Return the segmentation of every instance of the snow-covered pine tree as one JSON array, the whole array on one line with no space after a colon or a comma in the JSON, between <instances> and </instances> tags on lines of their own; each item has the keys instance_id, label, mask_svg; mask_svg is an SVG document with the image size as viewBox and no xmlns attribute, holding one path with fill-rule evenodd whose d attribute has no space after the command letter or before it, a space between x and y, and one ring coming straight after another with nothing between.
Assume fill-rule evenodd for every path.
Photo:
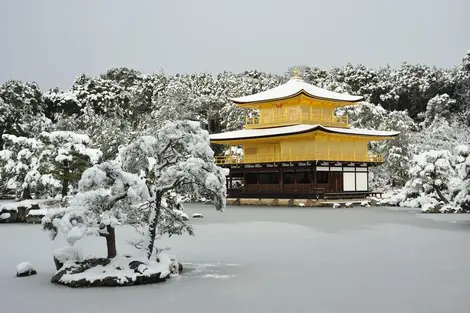
<instances>
[{"instance_id":1,"label":"snow-covered pine tree","mask_svg":"<svg viewBox=\"0 0 470 313\"><path fill-rule=\"evenodd\" d=\"M57 131L69 131L77 133L82 133L88 135L91 141L90 148L96 148L103 152L103 160L111 160L115 159L120 147L126 145L134 138L138 135L139 131L134 129L131 120L121 118L117 115L108 116L95 113L91 107L87 105L81 109L81 115L74 114L70 115L62 113L54 115L56 122L55 127ZM144 117L140 123L144 124Z\"/></svg>"},{"instance_id":2,"label":"snow-covered pine tree","mask_svg":"<svg viewBox=\"0 0 470 313\"><path fill-rule=\"evenodd\" d=\"M31 186L35 185L39 177L39 171L38 173L40 155L43 148L42 142L34 138L18 137L14 135L4 134L2 138L4 142L4 149L0 151L0 174L2 185L2 193L9 193L14 190L17 198L22 199L31 199L33 191Z\"/></svg>"},{"instance_id":3,"label":"snow-covered pine tree","mask_svg":"<svg viewBox=\"0 0 470 313\"><path fill-rule=\"evenodd\" d=\"M208 194L214 199L214 203L217 210L224 210L226 193L224 171L215 164L214 154L209 145L209 136L208 132L200 128L200 123L188 121L177 121L175 122L168 122L151 136L144 136L136 140L123 150L121 157L124 170L145 177L152 200L147 203L150 211L148 219L148 229L145 247L149 259L154 251L154 242L157 234L181 234L184 230L192 234L192 228L184 223L174 211L181 205L176 201L169 201L171 193L192 192L198 194L204 193Z\"/></svg>"},{"instance_id":4,"label":"snow-covered pine tree","mask_svg":"<svg viewBox=\"0 0 470 313\"><path fill-rule=\"evenodd\" d=\"M1 135L8 134L22 137L35 138L39 132L50 130L52 122L44 115L44 100L39 86L35 83L24 83L20 81L8 81L0 86L0 148L4 145Z\"/></svg>"},{"instance_id":5,"label":"snow-covered pine tree","mask_svg":"<svg viewBox=\"0 0 470 313\"><path fill-rule=\"evenodd\" d=\"M43 174L52 174L54 178L62 181L61 197L65 197L70 193L72 189L77 187L77 183L85 169L99 162L102 156L102 152L98 149L89 148L91 141L87 135L65 131L45 132L41 133L40 138L44 145L43 158L39 171Z\"/></svg>"},{"instance_id":6,"label":"snow-covered pine tree","mask_svg":"<svg viewBox=\"0 0 470 313\"><path fill-rule=\"evenodd\" d=\"M42 221L43 229L49 231L53 240L59 232L65 234L68 243L72 245L87 235L92 235L105 237L107 246L107 258L115 257L117 253L115 235L115 226L122 224L129 224L136 225L144 222L145 215L139 204L148 200L149 194L145 181L134 174L123 171L118 161L108 161L85 170L78 184L78 193L71 199L66 207L52 210L48 212Z\"/></svg>"},{"instance_id":7,"label":"snow-covered pine tree","mask_svg":"<svg viewBox=\"0 0 470 313\"><path fill-rule=\"evenodd\" d=\"M468 126L470 126L470 49L463 59L454 76L455 89L455 93L454 98L457 99L459 109L456 113L460 120Z\"/></svg>"},{"instance_id":8,"label":"snow-covered pine tree","mask_svg":"<svg viewBox=\"0 0 470 313\"><path fill-rule=\"evenodd\" d=\"M423 197L434 198L436 203L442 202L446 204L449 204L451 197L451 179L456 176L456 171L454 159L450 151L446 150L432 150L413 156L410 172L410 181L406 182L411 194Z\"/></svg>"},{"instance_id":9,"label":"snow-covered pine tree","mask_svg":"<svg viewBox=\"0 0 470 313\"><path fill-rule=\"evenodd\" d=\"M423 122L424 126L428 126L433 123L435 119L444 119L450 121L456 119L451 117L453 117L452 113L457 111L457 101L451 98L446 94L441 94L443 95L438 95L429 100L426 107L426 111L424 113L424 118L425 118Z\"/></svg>"},{"instance_id":10,"label":"snow-covered pine tree","mask_svg":"<svg viewBox=\"0 0 470 313\"><path fill-rule=\"evenodd\" d=\"M456 209L466 212L470 212L470 149L468 145L461 144L456 147L456 169L458 176L457 182L454 181L454 189L453 193Z\"/></svg>"}]
</instances>

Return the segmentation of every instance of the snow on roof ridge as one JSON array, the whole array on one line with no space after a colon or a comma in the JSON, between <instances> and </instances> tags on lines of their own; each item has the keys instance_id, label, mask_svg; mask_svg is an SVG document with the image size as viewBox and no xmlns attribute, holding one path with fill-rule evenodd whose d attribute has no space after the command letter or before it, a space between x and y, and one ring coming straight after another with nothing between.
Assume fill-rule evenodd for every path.
<instances>
[{"instance_id":1,"label":"snow on roof ridge","mask_svg":"<svg viewBox=\"0 0 470 313\"><path fill-rule=\"evenodd\" d=\"M327 99L331 100L351 102L357 102L365 99L361 96L356 96L334 92L305 82L301 77L291 77L289 81L276 87L254 94L230 99L234 102L242 104L245 103L266 101L291 97L301 93L303 93L315 98Z\"/></svg>"},{"instance_id":2,"label":"snow on roof ridge","mask_svg":"<svg viewBox=\"0 0 470 313\"><path fill-rule=\"evenodd\" d=\"M297 125L259 129L246 129L229 132L214 134L210 134L210 139L215 141L220 140L231 140L255 138L276 136L300 133L318 130L329 132L346 134L385 137L390 137L397 136L400 132L381 131L353 128L345 128L327 127L317 124L314 125L302 124Z\"/></svg>"}]
</instances>

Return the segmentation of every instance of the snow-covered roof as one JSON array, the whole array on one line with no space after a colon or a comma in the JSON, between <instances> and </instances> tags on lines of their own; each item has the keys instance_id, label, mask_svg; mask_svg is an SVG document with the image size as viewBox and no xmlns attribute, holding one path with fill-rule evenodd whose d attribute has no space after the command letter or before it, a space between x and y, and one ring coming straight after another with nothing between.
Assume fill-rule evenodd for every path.
<instances>
[{"instance_id":1,"label":"snow-covered roof","mask_svg":"<svg viewBox=\"0 0 470 313\"><path fill-rule=\"evenodd\" d=\"M274 88L256 94L230 99L234 102L240 104L259 102L290 98L303 93L310 97L337 101L352 102L357 102L363 100L363 96L354 96L335 92L320 88L316 86L307 83L300 78L296 77L292 78L286 83Z\"/></svg>"},{"instance_id":2,"label":"snow-covered roof","mask_svg":"<svg viewBox=\"0 0 470 313\"><path fill-rule=\"evenodd\" d=\"M319 125L312 125L300 124L298 125L281 127L258 129L246 129L229 132L214 134L210 135L210 140L215 141L225 141L243 139L250 139L268 137L280 136L294 134L305 133L315 131L322 131L332 133L367 136L378 137L392 137L396 136L401 132L387 131L379 131L366 129L348 128L327 127Z\"/></svg>"}]
</instances>

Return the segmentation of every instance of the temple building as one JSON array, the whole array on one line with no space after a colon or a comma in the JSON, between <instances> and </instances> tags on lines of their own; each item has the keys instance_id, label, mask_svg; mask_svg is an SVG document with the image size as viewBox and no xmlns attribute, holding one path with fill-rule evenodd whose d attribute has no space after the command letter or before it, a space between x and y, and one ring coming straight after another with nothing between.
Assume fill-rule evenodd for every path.
<instances>
[{"instance_id":1,"label":"temple building","mask_svg":"<svg viewBox=\"0 0 470 313\"><path fill-rule=\"evenodd\" d=\"M269 90L255 94L231 99L238 107L246 109L255 109L260 113L255 117L246 117L245 129L210 135L211 143L226 145L230 154L216 157L217 164L230 170L227 180L228 198L273 198L312 199L365 197L372 192L369 188L369 171L371 167L379 165L385 161L382 155L373 154L368 151L368 142L391 139L400 133L364 129L350 128L347 115L336 116L334 112L335 108L357 104L363 97L337 93L320 88L305 82L297 75L284 84ZM235 147L241 148L243 153L234 154Z\"/></svg>"}]
</instances>

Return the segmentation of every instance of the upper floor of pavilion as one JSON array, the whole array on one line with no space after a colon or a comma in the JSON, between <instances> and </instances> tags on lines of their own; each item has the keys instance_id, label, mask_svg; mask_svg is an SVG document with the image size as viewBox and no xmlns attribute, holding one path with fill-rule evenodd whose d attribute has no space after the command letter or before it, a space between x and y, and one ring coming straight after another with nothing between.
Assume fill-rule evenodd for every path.
<instances>
[{"instance_id":1,"label":"upper floor of pavilion","mask_svg":"<svg viewBox=\"0 0 470 313\"><path fill-rule=\"evenodd\" d=\"M246 116L245 129L266 128L304 124L319 125L331 127L349 128L349 123L347 115L336 116L334 112L334 108L352 105L363 100L363 96L357 96L339 93L320 88L305 82L298 76L294 76L289 81L274 88L256 94L230 99L241 108L258 110L259 115L255 117Z\"/></svg>"}]
</instances>

